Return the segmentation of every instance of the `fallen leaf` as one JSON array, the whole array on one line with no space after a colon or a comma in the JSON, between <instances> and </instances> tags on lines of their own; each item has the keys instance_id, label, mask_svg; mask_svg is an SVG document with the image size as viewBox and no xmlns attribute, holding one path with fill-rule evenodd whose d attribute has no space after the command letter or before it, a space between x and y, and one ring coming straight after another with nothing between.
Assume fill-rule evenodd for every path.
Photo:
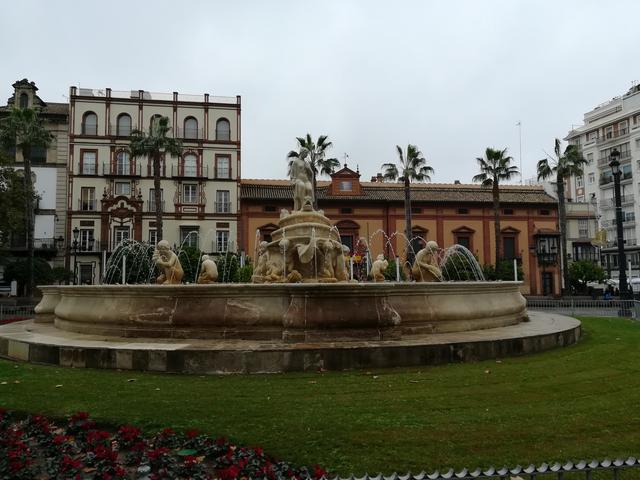
<instances>
[{"instance_id":1,"label":"fallen leaf","mask_svg":"<svg viewBox=\"0 0 640 480\"><path fill-rule=\"evenodd\" d=\"M18 380L15 380L14 383L15 384L17 384L22 383Z\"/></svg>"},{"instance_id":2,"label":"fallen leaf","mask_svg":"<svg viewBox=\"0 0 640 480\"><path fill-rule=\"evenodd\" d=\"M61 384L57 384L59 385L55 385L55 388L60 388L64 386Z\"/></svg>"},{"instance_id":3,"label":"fallen leaf","mask_svg":"<svg viewBox=\"0 0 640 480\"><path fill-rule=\"evenodd\" d=\"M377 379L380 378L376 375L372 376L373 379Z\"/></svg>"},{"instance_id":4,"label":"fallen leaf","mask_svg":"<svg viewBox=\"0 0 640 480\"><path fill-rule=\"evenodd\" d=\"M496 363L502 363L502 361L500 360L496 360Z\"/></svg>"},{"instance_id":5,"label":"fallen leaf","mask_svg":"<svg viewBox=\"0 0 640 480\"><path fill-rule=\"evenodd\" d=\"M410 383L419 383L419 381L417 380L410 380Z\"/></svg>"},{"instance_id":6,"label":"fallen leaf","mask_svg":"<svg viewBox=\"0 0 640 480\"><path fill-rule=\"evenodd\" d=\"M137 380L134 378L130 378L132 379L127 379L127 382L134 382Z\"/></svg>"},{"instance_id":7,"label":"fallen leaf","mask_svg":"<svg viewBox=\"0 0 640 480\"><path fill-rule=\"evenodd\" d=\"M491 372L492 371L488 369L483 372L486 374L490 374Z\"/></svg>"},{"instance_id":8,"label":"fallen leaf","mask_svg":"<svg viewBox=\"0 0 640 480\"><path fill-rule=\"evenodd\" d=\"M5 381L4 381L0 383L2 385L6 385L9 383Z\"/></svg>"},{"instance_id":9,"label":"fallen leaf","mask_svg":"<svg viewBox=\"0 0 640 480\"><path fill-rule=\"evenodd\" d=\"M307 383L312 384L317 384L317 381L310 381Z\"/></svg>"},{"instance_id":10,"label":"fallen leaf","mask_svg":"<svg viewBox=\"0 0 640 480\"><path fill-rule=\"evenodd\" d=\"M160 391L160 388L157 388L154 390L159 391Z\"/></svg>"}]
</instances>

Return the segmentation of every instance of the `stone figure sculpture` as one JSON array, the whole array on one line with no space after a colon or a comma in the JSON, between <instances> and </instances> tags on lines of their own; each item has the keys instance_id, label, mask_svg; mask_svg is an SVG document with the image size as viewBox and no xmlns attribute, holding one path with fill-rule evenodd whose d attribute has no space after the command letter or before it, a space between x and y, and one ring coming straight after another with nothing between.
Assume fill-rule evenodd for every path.
<instances>
[{"instance_id":1,"label":"stone figure sculpture","mask_svg":"<svg viewBox=\"0 0 640 480\"><path fill-rule=\"evenodd\" d=\"M207 255L203 255L202 258L200 272L197 281L198 284L207 284L216 283L218 276L218 272L216 263Z\"/></svg>"},{"instance_id":2,"label":"stone figure sculpture","mask_svg":"<svg viewBox=\"0 0 640 480\"><path fill-rule=\"evenodd\" d=\"M415 281L420 282L438 282L442 281L442 273L439 267L437 258L438 244L434 241L429 241L424 248L417 253L412 269L412 274Z\"/></svg>"},{"instance_id":3,"label":"stone figure sculpture","mask_svg":"<svg viewBox=\"0 0 640 480\"><path fill-rule=\"evenodd\" d=\"M376 259L373 263L371 269L371 274L375 282L384 282L385 280L384 273L388 266L388 261L385 259L383 254L379 254Z\"/></svg>"},{"instance_id":4,"label":"stone figure sculpture","mask_svg":"<svg viewBox=\"0 0 640 480\"><path fill-rule=\"evenodd\" d=\"M294 188L294 211L304 210L305 206L309 209L313 209L314 196L312 179L313 181L313 172L308 163L301 158L298 157L293 160L291 166L291 178Z\"/></svg>"},{"instance_id":5,"label":"stone figure sculpture","mask_svg":"<svg viewBox=\"0 0 640 480\"><path fill-rule=\"evenodd\" d=\"M152 258L158 268L162 271L161 275L156 278L156 283L161 284L180 284L184 275L183 269L177 255L171 250L169 243L165 240L161 240L157 245Z\"/></svg>"}]
</instances>

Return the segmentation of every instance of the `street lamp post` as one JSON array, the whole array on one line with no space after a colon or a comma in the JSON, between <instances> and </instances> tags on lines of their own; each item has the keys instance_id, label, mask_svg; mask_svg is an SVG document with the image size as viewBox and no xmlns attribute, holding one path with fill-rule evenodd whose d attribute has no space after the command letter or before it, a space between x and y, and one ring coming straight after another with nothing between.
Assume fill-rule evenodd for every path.
<instances>
[{"instance_id":1,"label":"street lamp post","mask_svg":"<svg viewBox=\"0 0 640 480\"><path fill-rule=\"evenodd\" d=\"M78 284L77 261L78 241L80 232L77 226L73 229L73 239L72 246L74 253L74 285Z\"/></svg>"},{"instance_id":2,"label":"street lamp post","mask_svg":"<svg viewBox=\"0 0 640 480\"><path fill-rule=\"evenodd\" d=\"M628 288L626 270L626 261L624 249L623 216L621 201L620 181L621 173L619 158L620 154L618 150L614 148L610 154L610 161L609 166L611 167L614 181L614 189L617 235L617 245L619 276L619 285L620 299L624 300L628 298Z\"/></svg>"}]
</instances>

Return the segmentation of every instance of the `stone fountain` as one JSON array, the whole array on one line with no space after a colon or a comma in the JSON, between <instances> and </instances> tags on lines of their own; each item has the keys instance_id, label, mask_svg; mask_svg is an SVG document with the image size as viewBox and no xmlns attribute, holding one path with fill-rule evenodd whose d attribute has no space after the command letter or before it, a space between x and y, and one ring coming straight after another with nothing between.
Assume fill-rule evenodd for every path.
<instances>
[{"instance_id":1,"label":"stone fountain","mask_svg":"<svg viewBox=\"0 0 640 480\"><path fill-rule=\"evenodd\" d=\"M386 260L378 257L371 272L375 282L349 282L345 248L330 220L314 208L311 171L303 160L293 162L294 209L283 212L270 242L263 242L251 284L212 283L217 276L212 260L205 258L199 284L181 285L182 270L175 254L164 244L159 244L153 258L162 271L154 285L41 286L43 297L36 309L36 320L0 327L0 356L63 365L145 369L182 372L252 372L415 365L484 358L537 351L577 341L581 325L573 319L528 321L526 302L519 290L520 282L447 281L437 246L431 241L415 257L412 282L382 282Z\"/></svg>"}]
</instances>

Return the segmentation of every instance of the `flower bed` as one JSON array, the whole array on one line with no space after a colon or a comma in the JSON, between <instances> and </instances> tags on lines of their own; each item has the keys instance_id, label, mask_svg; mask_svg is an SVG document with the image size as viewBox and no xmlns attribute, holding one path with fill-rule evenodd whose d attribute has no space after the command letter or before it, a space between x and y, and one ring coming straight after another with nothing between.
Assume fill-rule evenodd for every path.
<instances>
[{"instance_id":1,"label":"flower bed","mask_svg":"<svg viewBox=\"0 0 640 480\"><path fill-rule=\"evenodd\" d=\"M128 425L120 426L115 432L98 429L87 413L79 412L69 417L65 425L57 425L45 417L36 415L21 419L11 412L0 409L0 478L23 479L138 479L142 480L171 479L233 479L237 478L292 479L320 479L327 473L318 466L311 468L293 466L286 462L278 462L263 453L262 449L236 446L223 438L213 439L194 430L181 435L170 429L166 429L151 437L144 437L139 429Z\"/></svg>"}]
</instances>

